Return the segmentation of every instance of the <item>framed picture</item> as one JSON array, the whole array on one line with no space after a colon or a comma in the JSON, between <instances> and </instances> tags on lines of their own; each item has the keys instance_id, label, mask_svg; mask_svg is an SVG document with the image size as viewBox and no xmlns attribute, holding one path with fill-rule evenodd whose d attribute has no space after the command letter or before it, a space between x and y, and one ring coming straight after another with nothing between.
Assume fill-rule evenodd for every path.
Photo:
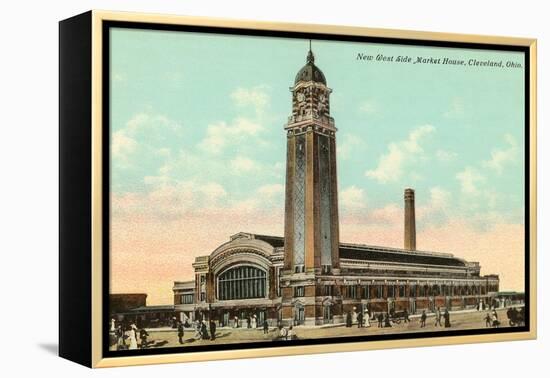
<instances>
[{"instance_id":1,"label":"framed picture","mask_svg":"<svg viewBox=\"0 0 550 378\"><path fill-rule=\"evenodd\" d=\"M536 338L536 41L532 39L449 34L321 25L308 25L92 11L60 22L60 356L91 367L98 367L525 339Z\"/></svg>"}]
</instances>

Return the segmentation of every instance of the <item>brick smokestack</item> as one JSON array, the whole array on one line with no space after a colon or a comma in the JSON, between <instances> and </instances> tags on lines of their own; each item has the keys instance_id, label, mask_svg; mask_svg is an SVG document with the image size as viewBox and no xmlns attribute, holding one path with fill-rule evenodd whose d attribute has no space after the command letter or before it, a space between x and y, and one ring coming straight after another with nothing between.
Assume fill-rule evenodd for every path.
<instances>
[{"instance_id":1,"label":"brick smokestack","mask_svg":"<svg viewBox=\"0 0 550 378\"><path fill-rule=\"evenodd\" d=\"M405 211L404 212L404 249L413 251L416 250L416 237L415 214L415 193L413 189L407 188L404 192Z\"/></svg>"}]
</instances>

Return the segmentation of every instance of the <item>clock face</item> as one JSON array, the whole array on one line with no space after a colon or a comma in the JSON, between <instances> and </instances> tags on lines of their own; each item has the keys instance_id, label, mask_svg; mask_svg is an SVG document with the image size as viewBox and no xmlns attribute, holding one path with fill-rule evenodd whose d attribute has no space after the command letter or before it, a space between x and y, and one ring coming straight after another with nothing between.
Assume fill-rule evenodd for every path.
<instances>
[{"instance_id":1,"label":"clock face","mask_svg":"<svg viewBox=\"0 0 550 378\"><path fill-rule=\"evenodd\" d=\"M297 96L297 100L300 102L304 101L305 97L303 93L298 93Z\"/></svg>"}]
</instances>

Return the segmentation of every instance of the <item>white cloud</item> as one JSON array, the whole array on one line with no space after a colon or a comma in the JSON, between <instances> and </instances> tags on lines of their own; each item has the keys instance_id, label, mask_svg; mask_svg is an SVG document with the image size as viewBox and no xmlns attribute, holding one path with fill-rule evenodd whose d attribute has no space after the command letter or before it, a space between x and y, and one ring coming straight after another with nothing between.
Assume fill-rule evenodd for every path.
<instances>
[{"instance_id":1,"label":"white cloud","mask_svg":"<svg viewBox=\"0 0 550 378\"><path fill-rule=\"evenodd\" d=\"M153 131L162 136L162 132L170 131L174 132L181 131L181 124L162 114L153 114L150 112L141 112L134 115L126 124L125 128L129 134L134 135L145 132L147 137L151 137Z\"/></svg>"},{"instance_id":2,"label":"white cloud","mask_svg":"<svg viewBox=\"0 0 550 378\"><path fill-rule=\"evenodd\" d=\"M258 194L263 197L271 197L280 196L284 191L284 186L281 184L268 184L270 185L265 185L260 187L257 191Z\"/></svg>"},{"instance_id":3,"label":"white cloud","mask_svg":"<svg viewBox=\"0 0 550 378\"><path fill-rule=\"evenodd\" d=\"M230 165L232 172L236 174L240 174L249 173L260 169L260 164L253 160L249 158L242 156L238 156L230 161Z\"/></svg>"},{"instance_id":4,"label":"white cloud","mask_svg":"<svg viewBox=\"0 0 550 378\"><path fill-rule=\"evenodd\" d=\"M491 153L491 159L483 162L483 165L486 167L494 170L498 173L502 173L505 164L509 163L513 163L517 161L519 150L519 146L517 142L513 136L509 134L505 134L504 137L508 148L500 149L494 149Z\"/></svg>"},{"instance_id":5,"label":"white cloud","mask_svg":"<svg viewBox=\"0 0 550 378\"><path fill-rule=\"evenodd\" d=\"M362 138L354 134L346 133L338 140L338 146L337 150L338 158L343 160L347 160L355 153L365 148L366 144Z\"/></svg>"},{"instance_id":6,"label":"white cloud","mask_svg":"<svg viewBox=\"0 0 550 378\"><path fill-rule=\"evenodd\" d=\"M259 87L247 88L238 88L231 93L231 98L235 103L238 106L242 107L247 106L251 106L255 109L257 113L261 113L269 103L269 95L265 92L266 86L257 86Z\"/></svg>"},{"instance_id":7,"label":"white cloud","mask_svg":"<svg viewBox=\"0 0 550 378\"><path fill-rule=\"evenodd\" d=\"M430 206L434 209L438 209L438 210L447 208L449 206L451 199L451 193L439 187L434 187L430 189Z\"/></svg>"},{"instance_id":8,"label":"white cloud","mask_svg":"<svg viewBox=\"0 0 550 378\"><path fill-rule=\"evenodd\" d=\"M212 124L207 127L207 135L198 145L203 151L215 154L219 154L229 145L236 142L243 142L245 138L249 137L256 136L261 132L262 126L258 123L246 118L242 117L236 119L230 124L223 122Z\"/></svg>"},{"instance_id":9,"label":"white cloud","mask_svg":"<svg viewBox=\"0 0 550 378\"><path fill-rule=\"evenodd\" d=\"M170 150L163 146L166 138L177 137L183 130L181 124L161 114L154 114L150 112L139 112L129 119L123 127L113 132L111 140L111 151L113 158L113 165L114 169L121 168L126 168L133 165L131 159L138 156L143 161L145 153L151 153L155 155L163 157L170 153Z\"/></svg>"},{"instance_id":10,"label":"white cloud","mask_svg":"<svg viewBox=\"0 0 550 378\"><path fill-rule=\"evenodd\" d=\"M222 206L227 195L227 192L221 184L212 181L200 183L193 180L184 181L170 180L163 176L147 176L144 180L147 185L149 190L143 193L136 193L114 194L113 211L118 214L121 211L129 211L156 216L160 218L170 218L181 217L184 213L200 209L214 209Z\"/></svg>"},{"instance_id":11,"label":"white cloud","mask_svg":"<svg viewBox=\"0 0 550 378\"><path fill-rule=\"evenodd\" d=\"M436 151L436 157L439 161L446 162L452 161L455 160L458 155L456 152L440 149Z\"/></svg>"},{"instance_id":12,"label":"white cloud","mask_svg":"<svg viewBox=\"0 0 550 378\"><path fill-rule=\"evenodd\" d=\"M366 207L366 203L364 189L356 187L357 186L353 185L341 191L340 192L339 201L341 206L346 209L363 209Z\"/></svg>"},{"instance_id":13,"label":"white cloud","mask_svg":"<svg viewBox=\"0 0 550 378\"><path fill-rule=\"evenodd\" d=\"M424 125L411 131L407 139L402 141L393 142L388 145L388 152L380 157L378 165L376 169L366 171L366 176L376 180L381 183L393 182L398 180L402 176L405 166L418 161L418 159L424 152L421 144L424 138L435 131L435 127L431 125Z\"/></svg>"},{"instance_id":14,"label":"white cloud","mask_svg":"<svg viewBox=\"0 0 550 378\"><path fill-rule=\"evenodd\" d=\"M202 195L205 202L207 206L212 205L217 205L218 201L227 196L227 193L222 185L218 183L212 182L208 182L208 183L198 186L198 192Z\"/></svg>"},{"instance_id":15,"label":"white cloud","mask_svg":"<svg viewBox=\"0 0 550 378\"><path fill-rule=\"evenodd\" d=\"M456 174L456 178L460 183L462 192L468 194L477 194L479 191L478 184L484 181L485 177L478 172L478 170L472 167L466 167L464 170Z\"/></svg>"},{"instance_id":16,"label":"white cloud","mask_svg":"<svg viewBox=\"0 0 550 378\"><path fill-rule=\"evenodd\" d=\"M122 163L127 163L129 156L135 152L137 148L138 144L135 139L127 135L127 131L123 129L117 131L112 134L111 143L111 151L112 157L116 160L114 161L118 160Z\"/></svg>"}]
</instances>

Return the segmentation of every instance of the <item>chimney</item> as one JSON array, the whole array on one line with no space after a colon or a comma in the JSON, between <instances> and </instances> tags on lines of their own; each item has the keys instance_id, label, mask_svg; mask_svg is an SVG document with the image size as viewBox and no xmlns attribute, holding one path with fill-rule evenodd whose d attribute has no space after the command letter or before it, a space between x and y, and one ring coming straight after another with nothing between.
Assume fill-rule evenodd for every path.
<instances>
[{"instance_id":1,"label":"chimney","mask_svg":"<svg viewBox=\"0 0 550 378\"><path fill-rule=\"evenodd\" d=\"M404 225L405 230L404 235L404 249L413 251L416 250L416 238L415 215L415 193L413 189L407 188L404 192L404 200L405 204L404 219L405 224Z\"/></svg>"}]
</instances>

